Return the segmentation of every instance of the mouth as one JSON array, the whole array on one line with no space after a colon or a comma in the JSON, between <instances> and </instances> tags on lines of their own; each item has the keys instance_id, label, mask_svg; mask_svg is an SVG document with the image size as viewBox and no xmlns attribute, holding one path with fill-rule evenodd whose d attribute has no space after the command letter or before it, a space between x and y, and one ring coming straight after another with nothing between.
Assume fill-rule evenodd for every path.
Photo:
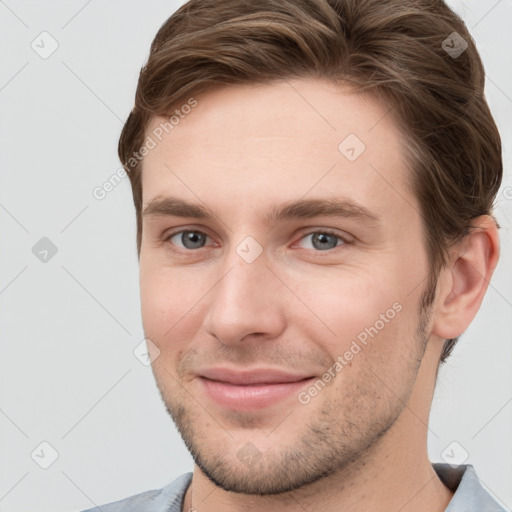
<instances>
[{"instance_id":1,"label":"mouth","mask_svg":"<svg viewBox=\"0 0 512 512\"><path fill-rule=\"evenodd\" d=\"M251 410L265 408L278 403L293 395L295 396L301 389L315 379L315 376L289 373L273 369L260 369L252 371L235 371L224 368L202 370L198 376L207 397L221 407L234 410Z\"/></svg>"}]
</instances>

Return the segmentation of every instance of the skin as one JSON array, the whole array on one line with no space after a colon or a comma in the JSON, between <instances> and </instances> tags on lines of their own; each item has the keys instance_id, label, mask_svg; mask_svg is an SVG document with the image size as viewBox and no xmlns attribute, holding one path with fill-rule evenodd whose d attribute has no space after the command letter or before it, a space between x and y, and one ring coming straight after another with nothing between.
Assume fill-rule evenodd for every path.
<instances>
[{"instance_id":1,"label":"skin","mask_svg":"<svg viewBox=\"0 0 512 512\"><path fill-rule=\"evenodd\" d=\"M428 312L418 310L429 269L418 203L410 188L399 124L378 100L324 80L308 78L277 82L269 85L220 88L197 97L198 105L145 157L143 167L143 209L156 199L171 196L211 209L216 217L209 219L157 214L144 215L140 265L141 304L145 334L160 351L151 365L161 396L195 460L192 485L187 491L183 510L215 511L324 510L443 511L453 495L436 476L427 454L428 419L443 340L462 334L477 312L498 258L497 228L491 216L474 219L479 228L451 250L449 262L439 276L437 299ZM294 395L264 409L236 411L220 406L206 395L197 374L202 367L223 365L248 369L269 367L321 377L351 346L353 340L396 303L402 308L306 405ZM323 215L269 222L263 216L271 208L297 199L348 199L371 211L378 221ZM349 161L337 147L352 132L367 146L355 161ZM264 251L250 264L235 250L250 235ZM255 447L259 462L249 467L237 456L249 442ZM198 231L207 235L194 246L186 245L180 230ZM320 245L313 235L327 229L335 234ZM164 119L154 117L148 134Z\"/></svg>"}]
</instances>

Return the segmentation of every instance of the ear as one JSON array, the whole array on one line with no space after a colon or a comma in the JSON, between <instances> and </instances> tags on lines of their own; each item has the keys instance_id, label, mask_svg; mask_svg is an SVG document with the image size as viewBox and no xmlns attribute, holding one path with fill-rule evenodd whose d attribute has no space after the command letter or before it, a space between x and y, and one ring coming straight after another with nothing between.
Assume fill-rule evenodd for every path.
<instances>
[{"instance_id":1,"label":"ear","mask_svg":"<svg viewBox=\"0 0 512 512\"><path fill-rule=\"evenodd\" d=\"M480 306L499 258L500 249L499 245L498 228L493 217L485 215L474 219L470 234L452 248L450 262L441 272L439 282L439 294L436 301L436 312L432 332L442 338L447 339L455 338L463 333L474 318Z\"/></svg>"}]
</instances>

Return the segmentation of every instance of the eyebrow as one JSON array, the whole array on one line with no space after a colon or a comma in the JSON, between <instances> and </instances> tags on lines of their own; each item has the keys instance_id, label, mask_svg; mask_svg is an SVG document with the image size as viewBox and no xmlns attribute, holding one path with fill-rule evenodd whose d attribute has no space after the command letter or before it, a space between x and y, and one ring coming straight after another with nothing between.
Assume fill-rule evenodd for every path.
<instances>
[{"instance_id":1,"label":"eyebrow","mask_svg":"<svg viewBox=\"0 0 512 512\"><path fill-rule=\"evenodd\" d=\"M263 220L269 224L277 223L284 220L300 218L311 218L319 216L326 216L348 218L355 218L373 224L380 224L380 218L365 207L347 198L332 198L301 199L287 202L281 205L273 204L267 212L262 216ZM168 216L187 217L201 219L213 219L217 217L212 210L205 206L191 203L173 196L157 197L150 201L143 210L142 217L153 216Z\"/></svg>"}]
</instances>

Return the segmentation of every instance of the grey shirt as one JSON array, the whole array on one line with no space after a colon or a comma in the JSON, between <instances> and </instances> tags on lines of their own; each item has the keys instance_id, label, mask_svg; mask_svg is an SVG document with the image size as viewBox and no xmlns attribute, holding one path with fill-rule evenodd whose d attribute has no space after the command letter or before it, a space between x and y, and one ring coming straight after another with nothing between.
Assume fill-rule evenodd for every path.
<instances>
[{"instance_id":1,"label":"grey shirt","mask_svg":"<svg viewBox=\"0 0 512 512\"><path fill-rule=\"evenodd\" d=\"M498 504L482 486L472 465L463 465L455 467L442 463L434 463L433 468L446 486L455 493L445 512L507 512L504 508ZM185 494L192 479L192 472L180 476L161 489L147 491L118 501L88 509L81 512L182 512L183 501Z\"/></svg>"}]
</instances>

